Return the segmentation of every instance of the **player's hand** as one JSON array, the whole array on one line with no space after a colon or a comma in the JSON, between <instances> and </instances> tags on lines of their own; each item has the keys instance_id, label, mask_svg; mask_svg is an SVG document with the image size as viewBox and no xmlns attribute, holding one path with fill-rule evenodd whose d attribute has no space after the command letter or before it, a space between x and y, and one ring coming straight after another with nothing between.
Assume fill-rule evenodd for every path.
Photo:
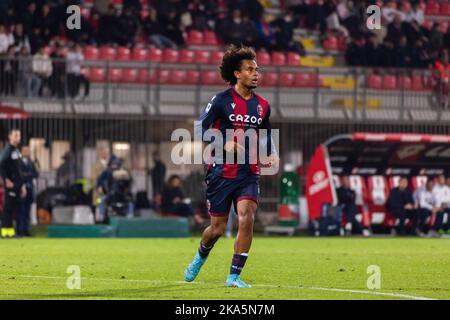
<instances>
[{"instance_id":1,"label":"player's hand","mask_svg":"<svg viewBox=\"0 0 450 320\"><path fill-rule=\"evenodd\" d=\"M227 152L235 152L239 155L245 152L245 148L241 145L233 141L228 141L224 146L224 150Z\"/></svg>"},{"instance_id":2,"label":"player's hand","mask_svg":"<svg viewBox=\"0 0 450 320\"><path fill-rule=\"evenodd\" d=\"M272 167L278 167L279 165L280 158L275 154L272 154L269 158L269 166Z\"/></svg>"},{"instance_id":3,"label":"player's hand","mask_svg":"<svg viewBox=\"0 0 450 320\"><path fill-rule=\"evenodd\" d=\"M11 180L7 179L5 180L6 188L10 189L14 187L14 184Z\"/></svg>"}]
</instances>

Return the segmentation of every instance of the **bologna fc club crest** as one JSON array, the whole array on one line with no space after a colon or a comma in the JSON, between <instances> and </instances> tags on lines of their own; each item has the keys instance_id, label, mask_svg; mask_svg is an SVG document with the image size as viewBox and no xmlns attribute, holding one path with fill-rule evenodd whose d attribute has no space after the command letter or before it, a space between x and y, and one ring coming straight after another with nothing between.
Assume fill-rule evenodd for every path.
<instances>
[{"instance_id":1,"label":"bologna fc club crest","mask_svg":"<svg viewBox=\"0 0 450 320\"><path fill-rule=\"evenodd\" d=\"M258 103L257 109L259 116L261 116L263 112L263 109L261 105L259 104Z\"/></svg>"}]
</instances>

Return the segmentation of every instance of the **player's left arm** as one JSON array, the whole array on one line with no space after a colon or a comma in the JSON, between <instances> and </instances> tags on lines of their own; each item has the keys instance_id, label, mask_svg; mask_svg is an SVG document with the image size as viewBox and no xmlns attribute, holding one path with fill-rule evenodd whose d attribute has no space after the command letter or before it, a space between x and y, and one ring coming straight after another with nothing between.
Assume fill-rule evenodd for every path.
<instances>
[{"instance_id":1,"label":"player's left arm","mask_svg":"<svg viewBox=\"0 0 450 320\"><path fill-rule=\"evenodd\" d=\"M260 138L260 148L266 151L269 158L269 166L278 166L279 158L278 154L272 135L272 130L270 122L271 109L268 105L268 109L259 129L264 129L267 133Z\"/></svg>"}]
</instances>

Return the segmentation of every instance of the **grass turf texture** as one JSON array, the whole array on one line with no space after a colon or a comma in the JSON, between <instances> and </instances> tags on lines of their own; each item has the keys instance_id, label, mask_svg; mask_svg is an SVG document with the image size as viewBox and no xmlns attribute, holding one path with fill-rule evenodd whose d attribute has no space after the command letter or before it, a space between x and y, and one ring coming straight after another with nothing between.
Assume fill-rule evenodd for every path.
<instances>
[{"instance_id":1,"label":"grass turf texture","mask_svg":"<svg viewBox=\"0 0 450 320\"><path fill-rule=\"evenodd\" d=\"M0 241L0 299L403 299L406 297L381 295L359 292L344 292L327 290L333 288L368 291L366 284L368 278L367 269L368 265L378 265L381 269L381 289L374 292L391 293L441 299L450 299L450 239L387 238L381 239L346 238L296 238L256 237L241 278L254 286L250 289L226 288L224 284L229 271L232 254L233 240L220 239L194 283L183 283L183 271L194 255L200 238L168 239L15 239ZM81 290L70 290L65 286L69 275L66 271L69 265L78 265L81 269Z\"/></svg>"}]
</instances>

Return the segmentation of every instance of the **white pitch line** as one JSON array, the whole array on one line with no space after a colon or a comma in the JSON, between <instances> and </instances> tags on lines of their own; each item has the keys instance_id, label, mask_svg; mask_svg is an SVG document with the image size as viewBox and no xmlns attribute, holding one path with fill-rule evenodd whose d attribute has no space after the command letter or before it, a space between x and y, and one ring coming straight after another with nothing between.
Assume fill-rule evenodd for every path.
<instances>
[{"instance_id":1,"label":"white pitch line","mask_svg":"<svg viewBox=\"0 0 450 320\"><path fill-rule=\"evenodd\" d=\"M438 300L434 298L402 294L384 292L376 291L360 290L348 289L330 288L314 287L306 287L283 285L260 284L256 284L252 287L280 288L288 289L307 290L323 291L336 292L351 293L373 295L379 295L400 298L415 300ZM94 281L119 282L161 283L186 284L207 284L218 285L218 283L214 283L194 282L188 283L184 281L174 281L154 280L150 280L142 279L144 280L132 279L119 279L97 278L81 278L81 280ZM45 279L62 279L66 281L67 277L57 276L49 276L27 275L19 275L15 276L11 275L1 275L4 277L36 278Z\"/></svg>"}]
</instances>

